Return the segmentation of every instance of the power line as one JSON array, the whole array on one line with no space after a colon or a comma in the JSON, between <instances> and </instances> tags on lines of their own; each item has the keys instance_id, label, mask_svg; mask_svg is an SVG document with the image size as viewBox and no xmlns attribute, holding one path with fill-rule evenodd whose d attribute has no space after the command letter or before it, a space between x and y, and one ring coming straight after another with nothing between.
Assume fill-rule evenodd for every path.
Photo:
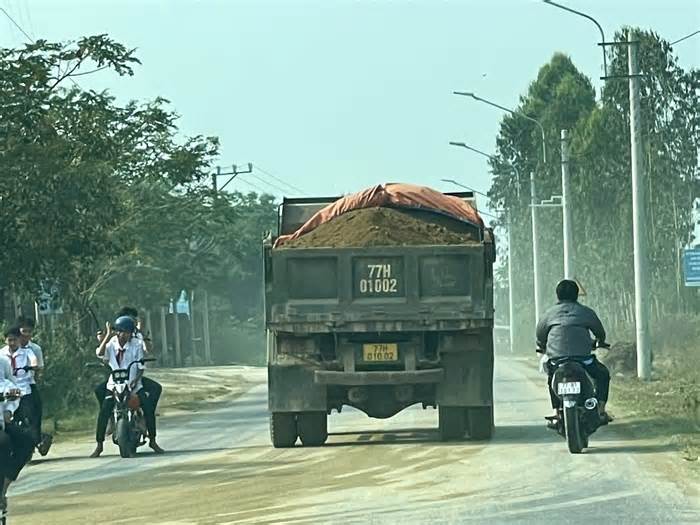
<instances>
[{"instance_id":1,"label":"power line","mask_svg":"<svg viewBox=\"0 0 700 525\"><path fill-rule=\"evenodd\" d=\"M3 7L0 7L0 12L2 12L21 33L32 43L35 44L36 42L17 22ZM69 76L68 79L77 87L82 90L82 88L74 79Z\"/></svg>"},{"instance_id":2,"label":"power line","mask_svg":"<svg viewBox=\"0 0 700 525\"><path fill-rule=\"evenodd\" d=\"M262 183L278 191L282 192L282 194L288 193L289 190L286 189L282 187L271 182L267 181L261 177L254 174L255 173L250 173L250 175Z\"/></svg>"},{"instance_id":3,"label":"power line","mask_svg":"<svg viewBox=\"0 0 700 525\"><path fill-rule=\"evenodd\" d=\"M262 194L269 193L269 192L258 185L245 179L244 177L238 177L238 180L256 189L262 193Z\"/></svg>"},{"instance_id":4,"label":"power line","mask_svg":"<svg viewBox=\"0 0 700 525\"><path fill-rule=\"evenodd\" d=\"M695 35L700 34L700 30L698 30L680 39L670 43L671 46L690 38Z\"/></svg>"},{"instance_id":5,"label":"power line","mask_svg":"<svg viewBox=\"0 0 700 525\"><path fill-rule=\"evenodd\" d=\"M34 39L28 34L6 10L2 7L0 7L0 11L2 11L5 15L20 32L32 43L35 43Z\"/></svg>"},{"instance_id":6,"label":"power line","mask_svg":"<svg viewBox=\"0 0 700 525\"><path fill-rule=\"evenodd\" d=\"M255 164L255 168L259 170L259 171L284 185L293 190L298 192L303 195L307 195L307 193L298 187L292 184L287 182L271 173L269 171L262 168L259 165Z\"/></svg>"}]
</instances>

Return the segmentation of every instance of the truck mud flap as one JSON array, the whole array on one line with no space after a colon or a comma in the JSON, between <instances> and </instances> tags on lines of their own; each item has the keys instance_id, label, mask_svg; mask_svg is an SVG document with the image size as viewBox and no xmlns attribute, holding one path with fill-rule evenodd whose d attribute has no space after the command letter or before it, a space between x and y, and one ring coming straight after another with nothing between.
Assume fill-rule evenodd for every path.
<instances>
[{"instance_id":1,"label":"truck mud flap","mask_svg":"<svg viewBox=\"0 0 700 525\"><path fill-rule=\"evenodd\" d=\"M488 351L467 351L469 352L449 353L443 354L441 362L445 372L445 380L438 384L437 395L438 404L449 406L493 406L493 354Z\"/></svg>"},{"instance_id":2,"label":"truck mud flap","mask_svg":"<svg viewBox=\"0 0 700 525\"><path fill-rule=\"evenodd\" d=\"M326 387L314 382L314 369L306 366L280 366L268 365L268 384L269 406L270 411L277 412L327 411L327 404Z\"/></svg>"}]
</instances>

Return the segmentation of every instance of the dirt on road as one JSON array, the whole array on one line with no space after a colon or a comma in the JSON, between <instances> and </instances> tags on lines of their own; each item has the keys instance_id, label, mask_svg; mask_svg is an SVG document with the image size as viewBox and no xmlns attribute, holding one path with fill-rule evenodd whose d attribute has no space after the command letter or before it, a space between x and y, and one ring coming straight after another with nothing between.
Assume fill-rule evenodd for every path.
<instances>
[{"instance_id":1,"label":"dirt on road","mask_svg":"<svg viewBox=\"0 0 700 525\"><path fill-rule=\"evenodd\" d=\"M92 461L68 456L29 470L11 499L14 525L41 523L80 525L96 523L207 524L429 523L434 524L485 523L700 523L697 488L669 477L666 470L657 468L660 461L680 462L668 447L652 439L631 438L611 425L598 431L591 439L591 448L581 455L570 455L563 440L543 427L542 416L548 412L548 402L533 363L512 359L497 361L496 394L496 435L491 442L439 443L435 411L413 407L388 420L371 419L356 411L346 410L329 418L331 435L327 446L273 449L269 442L264 375L258 373L258 385L235 401L214 409L165 417L163 437L169 453L161 457L145 453L130 461L112 457Z\"/></svg>"}]
</instances>

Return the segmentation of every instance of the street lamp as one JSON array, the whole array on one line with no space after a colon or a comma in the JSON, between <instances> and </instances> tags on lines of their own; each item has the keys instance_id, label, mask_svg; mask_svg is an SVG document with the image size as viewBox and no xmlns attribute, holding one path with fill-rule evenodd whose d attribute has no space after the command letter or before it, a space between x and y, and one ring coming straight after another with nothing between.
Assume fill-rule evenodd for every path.
<instances>
[{"instance_id":1,"label":"street lamp","mask_svg":"<svg viewBox=\"0 0 700 525\"><path fill-rule=\"evenodd\" d=\"M506 210L506 225L508 236L508 266L507 271L508 277L509 299L509 349L512 354L514 351L514 326L515 328L514 315L513 284L512 267L512 255L513 251L512 246L512 223L510 219L510 215ZM488 154L476 148L474 148L462 142L450 142L451 145L464 148L493 160L497 159L492 155ZM467 187L451 179L441 179L445 182L451 183L457 186L467 188ZM510 165L517 177L519 180L519 173L517 169L514 165Z\"/></svg>"},{"instance_id":2,"label":"street lamp","mask_svg":"<svg viewBox=\"0 0 700 525\"><path fill-rule=\"evenodd\" d=\"M537 232L537 225L536 202L537 198L536 193L534 174L530 172L531 210L532 236L533 254L533 270L535 314L535 322L539 321L541 312L541 297L540 293L541 287L539 269L539 254ZM454 91L453 93L457 95L470 97L475 100L497 108L535 123L539 128L541 132L542 146L542 165L546 166L546 144L544 128L540 122L533 118L520 112L505 107L480 97L471 92L466 92Z\"/></svg>"},{"instance_id":3,"label":"street lamp","mask_svg":"<svg viewBox=\"0 0 700 525\"><path fill-rule=\"evenodd\" d=\"M603 46L603 60L604 76L607 76L607 66L605 50L606 39L602 27L594 18L587 14L557 3L551 0L543 0L543 2L547 4L572 13L587 19L593 22L597 27L601 35L601 46Z\"/></svg>"},{"instance_id":4,"label":"street lamp","mask_svg":"<svg viewBox=\"0 0 700 525\"><path fill-rule=\"evenodd\" d=\"M537 125L541 133L542 149L542 159L543 165L547 165L546 144L545 132L541 123L537 120L521 112L507 108L491 101L482 98L471 92L466 92L454 91L453 94L470 97L476 100L497 108L530 121Z\"/></svg>"},{"instance_id":5,"label":"street lamp","mask_svg":"<svg viewBox=\"0 0 700 525\"><path fill-rule=\"evenodd\" d=\"M606 72L604 80L612 78L627 78L629 82L629 106L631 155L632 200L633 220L633 253L635 292L635 314L637 357L637 372L639 378L646 380L651 379L651 342L648 328L649 306L647 259L647 243L645 231L646 217L646 202L644 169L642 158L641 119L638 50L639 44L632 30L627 33L627 42L613 43L606 43L600 24L590 16L548 0L542 0L546 3L592 20L599 28L603 41L600 45L626 45L628 49L628 75L624 77L608 77ZM673 42L677 43L691 37L699 31ZM567 205L565 196L563 205ZM605 61L605 51L603 55Z\"/></svg>"}]
</instances>

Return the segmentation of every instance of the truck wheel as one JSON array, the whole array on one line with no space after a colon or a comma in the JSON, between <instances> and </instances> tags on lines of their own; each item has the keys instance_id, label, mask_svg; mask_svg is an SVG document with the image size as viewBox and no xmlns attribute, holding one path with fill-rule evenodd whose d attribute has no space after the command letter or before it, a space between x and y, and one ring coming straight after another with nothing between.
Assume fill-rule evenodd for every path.
<instances>
[{"instance_id":1,"label":"truck wheel","mask_svg":"<svg viewBox=\"0 0 700 525\"><path fill-rule=\"evenodd\" d=\"M469 435L472 440L487 440L491 438L493 434L494 425L493 420L493 406L488 407L473 407L466 409L468 425L468 431Z\"/></svg>"},{"instance_id":2,"label":"truck wheel","mask_svg":"<svg viewBox=\"0 0 700 525\"><path fill-rule=\"evenodd\" d=\"M299 436L304 446L322 446L326 441L328 436L327 427L327 414L324 412L303 412L297 415L297 421Z\"/></svg>"},{"instance_id":3,"label":"truck wheel","mask_svg":"<svg viewBox=\"0 0 700 525\"><path fill-rule=\"evenodd\" d=\"M274 412L270 414L270 434L272 443L275 448L286 448L293 447L297 438L297 423L294 413L284 412Z\"/></svg>"},{"instance_id":4,"label":"truck wheel","mask_svg":"<svg viewBox=\"0 0 700 525\"><path fill-rule=\"evenodd\" d=\"M465 411L464 407L438 406L439 430L441 441L460 440L464 438L466 424Z\"/></svg>"}]
</instances>

